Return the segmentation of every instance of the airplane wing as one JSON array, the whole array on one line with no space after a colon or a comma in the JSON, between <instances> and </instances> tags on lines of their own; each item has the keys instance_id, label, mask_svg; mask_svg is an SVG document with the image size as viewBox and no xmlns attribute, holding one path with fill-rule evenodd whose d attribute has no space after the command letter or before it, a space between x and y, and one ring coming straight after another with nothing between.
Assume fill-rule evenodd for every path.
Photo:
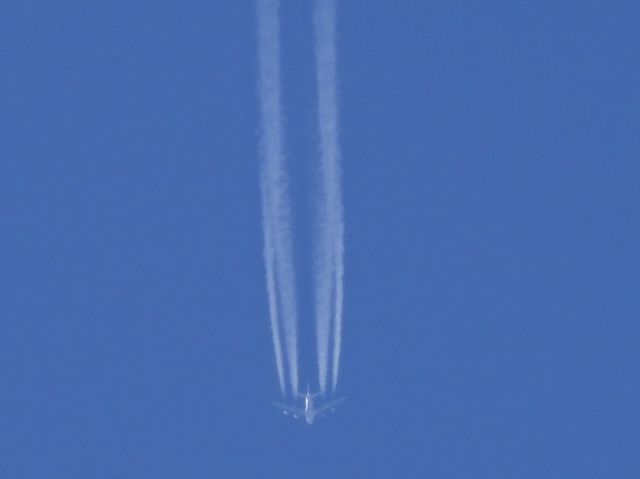
<instances>
[{"instance_id":1,"label":"airplane wing","mask_svg":"<svg viewBox=\"0 0 640 479\"><path fill-rule=\"evenodd\" d=\"M343 397L341 398L333 401L323 405L313 411L314 415L317 415L322 413L328 410L332 410L336 405L342 402L347 398Z\"/></svg>"},{"instance_id":2,"label":"airplane wing","mask_svg":"<svg viewBox=\"0 0 640 479\"><path fill-rule=\"evenodd\" d=\"M295 416L301 416L301 417L305 415L305 411L302 409L291 406L276 402L272 403L277 407L282 409L285 414L291 414Z\"/></svg>"}]
</instances>

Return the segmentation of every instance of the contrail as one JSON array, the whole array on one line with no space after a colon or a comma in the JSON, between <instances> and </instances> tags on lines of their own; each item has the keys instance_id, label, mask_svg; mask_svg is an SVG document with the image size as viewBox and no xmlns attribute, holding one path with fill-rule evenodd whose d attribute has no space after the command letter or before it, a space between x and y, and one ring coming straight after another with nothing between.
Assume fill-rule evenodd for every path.
<instances>
[{"instance_id":1,"label":"contrail","mask_svg":"<svg viewBox=\"0 0 640 479\"><path fill-rule=\"evenodd\" d=\"M338 122L336 30L336 8L334 0L316 0L314 21L315 29L315 46L317 81L319 134L320 140L320 160L323 185L321 189L323 197L319 214L321 237L318 243L317 263L316 267L317 295L316 301L319 381L322 392L326 385L326 374L330 324L329 316L333 313L332 389L336 388L338 379L342 328L344 260L344 229L341 184L340 156Z\"/></svg>"},{"instance_id":2,"label":"contrail","mask_svg":"<svg viewBox=\"0 0 640 479\"><path fill-rule=\"evenodd\" d=\"M295 282L292 252L288 186L282 142L282 123L280 81L279 0L258 0L258 9L259 94L262 120L261 145L262 163L261 179L265 258L270 316L276 362L281 390L284 394L284 372L279 333L279 319L282 318L290 384L293 395L298 393L297 336L297 318L295 292Z\"/></svg>"},{"instance_id":3,"label":"contrail","mask_svg":"<svg viewBox=\"0 0 640 479\"><path fill-rule=\"evenodd\" d=\"M278 377L281 393L285 394L284 372L279 325L277 302L274 265L274 248L272 242L272 233L270 230L270 222L268 211L268 199L266 194L267 188L263 178L261 181L262 197L264 243L264 255L266 274L267 291L268 295L270 319Z\"/></svg>"},{"instance_id":4,"label":"contrail","mask_svg":"<svg viewBox=\"0 0 640 479\"><path fill-rule=\"evenodd\" d=\"M332 310L332 305L334 300L333 267L334 259L331 229L329 221L327 199L329 198L327 187L329 182L326 173L326 168L322 168L321 173L320 200L317 209L317 219L319 226L317 231L318 237L315 247L315 304L316 336L319 382L320 392L324 393L326 388L329 353L330 330Z\"/></svg>"}]
</instances>

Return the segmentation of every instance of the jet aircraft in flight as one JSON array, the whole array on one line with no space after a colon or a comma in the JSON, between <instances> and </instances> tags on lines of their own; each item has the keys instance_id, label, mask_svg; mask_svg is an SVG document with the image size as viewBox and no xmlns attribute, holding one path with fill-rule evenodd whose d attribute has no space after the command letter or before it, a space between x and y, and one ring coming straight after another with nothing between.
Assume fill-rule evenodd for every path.
<instances>
[{"instance_id":1,"label":"jet aircraft in flight","mask_svg":"<svg viewBox=\"0 0 640 479\"><path fill-rule=\"evenodd\" d=\"M332 401L317 408L314 405L314 398L322 393L310 393L309 388L307 388L306 394L298 394L298 397L304 398L304 408L294 407L296 406L290 406L276 402L273 403L278 407L282 409L285 415L292 414L294 418L304 417L307 423L311 425L316 417L329 410L335 410L335 406L346 399L345 397Z\"/></svg>"}]
</instances>

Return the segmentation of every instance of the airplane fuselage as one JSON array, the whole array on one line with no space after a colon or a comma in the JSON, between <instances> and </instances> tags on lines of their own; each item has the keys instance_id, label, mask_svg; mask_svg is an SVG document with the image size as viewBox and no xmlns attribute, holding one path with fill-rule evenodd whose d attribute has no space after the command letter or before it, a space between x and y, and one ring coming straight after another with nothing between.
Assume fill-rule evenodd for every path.
<instances>
[{"instance_id":1,"label":"airplane fuselage","mask_svg":"<svg viewBox=\"0 0 640 479\"><path fill-rule=\"evenodd\" d=\"M314 419L313 399L310 393L308 391L305 397L305 418L308 424L312 424Z\"/></svg>"}]
</instances>

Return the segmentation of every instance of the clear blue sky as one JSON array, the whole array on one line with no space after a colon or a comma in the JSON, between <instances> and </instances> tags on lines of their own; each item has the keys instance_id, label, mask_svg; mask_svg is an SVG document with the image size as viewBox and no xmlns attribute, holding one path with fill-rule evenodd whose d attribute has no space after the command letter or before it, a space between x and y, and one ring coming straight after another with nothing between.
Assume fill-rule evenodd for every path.
<instances>
[{"instance_id":1,"label":"clear blue sky","mask_svg":"<svg viewBox=\"0 0 640 479\"><path fill-rule=\"evenodd\" d=\"M340 393L349 397L336 413L310 426L282 417L269 402L278 397L264 283L258 178L255 7L254 1L96 1L8 1L0 12L0 478L278 478L301 477L514 478L640 478L639 362L640 122L640 6L634 1L339 2L339 70L346 226L346 299ZM316 135L310 2L283 1L283 70L288 149L293 172L313 171ZM299 227L296 257L303 269L307 236ZM302 294L302 328L310 327L309 304ZM292 198L302 206L309 197L299 183Z\"/></svg>"}]
</instances>

